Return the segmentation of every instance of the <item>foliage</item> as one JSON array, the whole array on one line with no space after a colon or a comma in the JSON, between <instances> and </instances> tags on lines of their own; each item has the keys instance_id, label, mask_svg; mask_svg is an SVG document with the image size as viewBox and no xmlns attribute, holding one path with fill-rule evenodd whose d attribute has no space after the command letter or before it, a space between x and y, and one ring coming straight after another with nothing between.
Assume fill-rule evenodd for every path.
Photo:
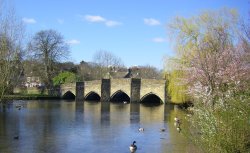
<instances>
[{"instance_id":1,"label":"foliage","mask_svg":"<svg viewBox=\"0 0 250 153\"><path fill-rule=\"evenodd\" d=\"M53 82L54 86L60 85L66 83L72 83L77 81L77 78L75 74L71 72L61 72L60 74L53 78Z\"/></svg>"},{"instance_id":2,"label":"foliage","mask_svg":"<svg viewBox=\"0 0 250 153\"><path fill-rule=\"evenodd\" d=\"M218 106L213 110L208 108L203 105L196 104L194 111L194 115L192 117L188 118L191 123L192 135L191 133L192 140L206 152L212 152L210 153L219 152L249 152L250 150L249 146L250 142L250 132L249 134L250 128L249 124L250 108L250 102L249 104L250 99L249 95L239 95L241 96L231 97L222 101L227 105L221 104L223 106Z\"/></svg>"},{"instance_id":3,"label":"foliage","mask_svg":"<svg viewBox=\"0 0 250 153\"><path fill-rule=\"evenodd\" d=\"M171 102L178 104L188 102L190 101L190 97L187 93L188 86L183 80L185 76L186 75L184 70L180 63L177 63L181 60L180 59L172 57L165 57L165 68L164 66L165 72L165 77L167 80L167 92Z\"/></svg>"},{"instance_id":4,"label":"foliage","mask_svg":"<svg viewBox=\"0 0 250 153\"><path fill-rule=\"evenodd\" d=\"M210 106L214 105L215 100L222 88L238 81L237 79L233 81L229 78L242 79L239 77L246 77L246 75L237 77L232 77L238 74L245 69L245 65L240 62L241 51L235 48L233 42L236 42L237 40L235 36L237 32L235 29L237 28L237 18L235 17L235 13L231 10L223 10L216 12L206 12L198 16L189 19L181 18L176 18L175 22L170 25L171 30L176 38L178 54L180 62L177 64L181 64L187 75L185 82L189 85L189 93L193 95L197 98L205 98L200 96L204 96L210 98L206 101Z\"/></svg>"},{"instance_id":5,"label":"foliage","mask_svg":"<svg viewBox=\"0 0 250 153\"><path fill-rule=\"evenodd\" d=\"M223 9L223 10L212 12L206 12L194 17L186 19L179 17L174 20L169 26L172 35L176 41L177 56L174 61L174 69L173 73L181 73L175 70L182 70L182 75L176 75L173 77L180 81L182 85L187 85L186 92L192 97L194 104L194 114L190 119L192 126L190 130L189 137L201 147L206 152L245 152L249 151L249 112L250 108L249 104L250 68L249 59L250 55L249 50L249 38L240 28L240 23L238 19L237 14L234 10Z\"/></svg>"},{"instance_id":6,"label":"foliage","mask_svg":"<svg viewBox=\"0 0 250 153\"><path fill-rule=\"evenodd\" d=\"M187 89L187 85L183 84L182 85L181 78L183 77L184 73L182 70L173 70L168 76L168 81L167 92L169 95L171 99L171 102L176 103L182 103L190 101L190 99L188 95L186 93Z\"/></svg>"}]
</instances>

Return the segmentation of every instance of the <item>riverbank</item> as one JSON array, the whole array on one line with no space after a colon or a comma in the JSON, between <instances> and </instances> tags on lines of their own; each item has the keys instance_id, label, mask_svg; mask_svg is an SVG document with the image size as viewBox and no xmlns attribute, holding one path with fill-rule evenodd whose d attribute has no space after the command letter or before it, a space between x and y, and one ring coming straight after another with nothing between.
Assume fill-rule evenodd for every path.
<instances>
[{"instance_id":1,"label":"riverbank","mask_svg":"<svg viewBox=\"0 0 250 153\"><path fill-rule=\"evenodd\" d=\"M50 100L57 99L61 99L61 97L57 96L46 95L38 94L24 94L26 95L20 94L16 94L12 95L5 95L3 98L3 100Z\"/></svg>"}]
</instances>

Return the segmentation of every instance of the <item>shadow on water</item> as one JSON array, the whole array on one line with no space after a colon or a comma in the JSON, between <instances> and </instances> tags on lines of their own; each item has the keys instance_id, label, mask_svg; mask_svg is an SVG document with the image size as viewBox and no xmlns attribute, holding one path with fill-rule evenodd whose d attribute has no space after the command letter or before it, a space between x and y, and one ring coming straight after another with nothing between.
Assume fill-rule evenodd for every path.
<instances>
[{"instance_id":1,"label":"shadow on water","mask_svg":"<svg viewBox=\"0 0 250 153\"><path fill-rule=\"evenodd\" d=\"M90 92L87 96L86 94L85 100L88 101L100 101L101 99L101 97L95 92Z\"/></svg>"},{"instance_id":2,"label":"shadow on water","mask_svg":"<svg viewBox=\"0 0 250 153\"><path fill-rule=\"evenodd\" d=\"M110 103L108 102L101 102L101 125L110 125Z\"/></svg>"},{"instance_id":3,"label":"shadow on water","mask_svg":"<svg viewBox=\"0 0 250 153\"><path fill-rule=\"evenodd\" d=\"M130 123L134 124L135 123L139 123L140 122L140 118L139 113L140 115L140 103L130 103Z\"/></svg>"},{"instance_id":4,"label":"shadow on water","mask_svg":"<svg viewBox=\"0 0 250 153\"><path fill-rule=\"evenodd\" d=\"M157 96L153 94L151 94L142 99L141 104L147 107L150 107L159 106L164 103L162 101L158 96Z\"/></svg>"},{"instance_id":5,"label":"shadow on water","mask_svg":"<svg viewBox=\"0 0 250 153\"><path fill-rule=\"evenodd\" d=\"M110 101L112 102L116 102L125 103L123 102L129 103L130 102L130 98L127 94L120 90L118 91L112 95Z\"/></svg>"},{"instance_id":6,"label":"shadow on water","mask_svg":"<svg viewBox=\"0 0 250 153\"><path fill-rule=\"evenodd\" d=\"M13 106L13 100L4 100L0 102L0 112L8 112Z\"/></svg>"}]
</instances>

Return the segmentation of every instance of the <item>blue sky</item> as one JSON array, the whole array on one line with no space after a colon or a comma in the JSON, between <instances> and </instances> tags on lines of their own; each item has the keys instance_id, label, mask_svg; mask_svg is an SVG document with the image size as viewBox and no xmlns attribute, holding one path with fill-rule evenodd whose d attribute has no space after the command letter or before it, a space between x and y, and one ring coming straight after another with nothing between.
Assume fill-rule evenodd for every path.
<instances>
[{"instance_id":1,"label":"blue sky","mask_svg":"<svg viewBox=\"0 0 250 153\"><path fill-rule=\"evenodd\" d=\"M166 55L170 56L173 55L173 43L170 42L167 35L166 25L176 16L182 16L189 17L206 10L215 10L225 7L238 9L240 16L247 17L250 6L249 0L122 0L36 0L13 0L16 11L26 25L26 30L29 35L34 34L40 30L53 29L61 33L70 45L71 55L70 60L76 63L83 61L93 61L93 57L96 51L101 50L106 50L111 52L122 59L124 63L127 67L135 65L150 65L162 69L163 67L163 57Z\"/></svg>"}]
</instances>

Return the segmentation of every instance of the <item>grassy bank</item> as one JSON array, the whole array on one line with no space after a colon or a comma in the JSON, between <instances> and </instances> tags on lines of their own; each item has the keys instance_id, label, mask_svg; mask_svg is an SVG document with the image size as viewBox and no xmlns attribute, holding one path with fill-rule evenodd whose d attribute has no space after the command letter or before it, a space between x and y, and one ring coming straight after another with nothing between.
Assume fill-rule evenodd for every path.
<instances>
[{"instance_id":1,"label":"grassy bank","mask_svg":"<svg viewBox=\"0 0 250 153\"><path fill-rule=\"evenodd\" d=\"M61 99L61 97L57 96L46 95L38 94L15 94L13 95L6 95L2 98L5 100L42 100L57 99Z\"/></svg>"}]
</instances>

